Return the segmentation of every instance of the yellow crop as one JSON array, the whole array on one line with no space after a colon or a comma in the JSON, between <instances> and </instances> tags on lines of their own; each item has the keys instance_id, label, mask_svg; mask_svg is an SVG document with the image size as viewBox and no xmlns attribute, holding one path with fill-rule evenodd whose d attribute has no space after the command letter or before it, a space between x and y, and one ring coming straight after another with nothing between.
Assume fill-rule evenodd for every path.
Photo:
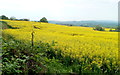
<instances>
[{"instance_id":1,"label":"yellow crop","mask_svg":"<svg viewBox=\"0 0 120 75\"><path fill-rule=\"evenodd\" d=\"M47 23L32 22L26 21L17 21L3 20L5 21L10 25L14 27L18 27L20 29L6 29L2 31L4 32L2 33L11 35L16 38L15 39L19 40L30 41L31 39L31 32L34 31L34 41L36 42L43 41L43 42L51 44L53 42L51 41L57 42L55 46L52 47L55 48L60 48L62 50L62 54L63 56L67 56L67 55L73 58L76 58L80 60L80 61L84 61L83 56L87 56L89 58L94 60L91 64L95 63L96 64L99 66L102 64L103 57L106 63L110 63L110 59L112 59L114 65L118 60L118 32L99 31L92 30L94 29L90 27L83 27L69 26L65 26L53 24Z\"/></svg>"}]
</instances>

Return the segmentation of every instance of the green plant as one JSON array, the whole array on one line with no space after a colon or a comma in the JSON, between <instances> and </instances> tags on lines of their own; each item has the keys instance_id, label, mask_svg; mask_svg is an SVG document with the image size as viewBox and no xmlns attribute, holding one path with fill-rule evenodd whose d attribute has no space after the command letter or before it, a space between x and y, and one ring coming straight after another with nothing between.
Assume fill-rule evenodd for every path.
<instances>
[{"instance_id":1,"label":"green plant","mask_svg":"<svg viewBox=\"0 0 120 75\"><path fill-rule=\"evenodd\" d=\"M8 20L9 18L4 15L2 15L1 14L0 19L3 19Z\"/></svg>"},{"instance_id":2,"label":"green plant","mask_svg":"<svg viewBox=\"0 0 120 75\"><path fill-rule=\"evenodd\" d=\"M47 19L44 17L41 19L40 18L40 22L43 22L48 23Z\"/></svg>"},{"instance_id":3,"label":"green plant","mask_svg":"<svg viewBox=\"0 0 120 75\"><path fill-rule=\"evenodd\" d=\"M93 30L104 31L105 31L101 26L97 25L93 28Z\"/></svg>"},{"instance_id":4,"label":"green plant","mask_svg":"<svg viewBox=\"0 0 120 75\"><path fill-rule=\"evenodd\" d=\"M102 65L97 65L100 64L95 61L93 61L97 58L101 59L101 57L93 56L93 58L89 58L87 55L80 58L79 59L75 58L71 58L70 55L63 57L62 54L63 54L60 49L55 49L51 47L56 46L55 42L52 42L52 44L44 43L41 41L38 43L34 42L34 46L31 47L31 44L27 43L23 43L22 41L15 40L14 38L9 36L10 37L9 40L3 39L3 43L2 50L3 48L3 53L2 57L3 57L2 61L3 67L2 71L3 75L10 74L19 74L21 73L26 74L35 73L33 74L50 73L56 73L54 74L63 73L70 73L74 74L79 73L79 74L86 73L119 73L119 70L118 63L117 63L113 65L113 60L109 61L109 63L105 62L108 60L102 60ZM85 60L82 60L83 59Z\"/></svg>"}]
</instances>

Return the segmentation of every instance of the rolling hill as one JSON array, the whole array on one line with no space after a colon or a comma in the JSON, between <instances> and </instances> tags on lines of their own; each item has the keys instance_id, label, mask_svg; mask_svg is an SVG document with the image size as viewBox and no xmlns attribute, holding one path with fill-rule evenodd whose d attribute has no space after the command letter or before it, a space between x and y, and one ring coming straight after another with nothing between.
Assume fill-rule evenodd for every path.
<instances>
[{"instance_id":1,"label":"rolling hill","mask_svg":"<svg viewBox=\"0 0 120 75\"><path fill-rule=\"evenodd\" d=\"M99 21L95 20L90 20L92 21L49 21L49 23L57 24L66 25L80 26L93 27L96 25L99 25L103 27L109 27L109 28L118 26L118 25L117 21L111 21L107 20L109 21L105 20L97 20Z\"/></svg>"},{"instance_id":2,"label":"rolling hill","mask_svg":"<svg viewBox=\"0 0 120 75\"><path fill-rule=\"evenodd\" d=\"M39 52L34 52L40 55L39 50L41 47L44 52L45 48L46 48L48 53L46 57L51 57L50 61L51 60L53 59L58 61L62 66L67 67L67 72L66 70L62 70L63 73L68 72L72 72L81 73L79 72L86 73L106 73L114 72L118 71L118 67L119 63L118 58L118 32L109 32L108 29L110 28L106 28L106 31L97 31L92 29L94 28L90 27L85 27L71 26L67 26L55 24L39 22L24 21L20 21L2 20L12 27L17 27L17 29L6 29L2 31L3 33L3 38L10 40L8 36L12 36L15 40L18 40L23 42L29 45L31 45L31 41L33 37L34 46L39 45L36 43L40 43L41 41L50 45L49 47L43 47L43 49L41 45L37 47L36 47L34 51L38 51ZM50 66L50 69L55 67L56 65L57 69L60 67L58 64L51 64L53 65L49 65L48 67ZM35 57L39 58L42 57L38 55ZM47 60L49 59L46 59L47 63L52 63ZM56 71L59 72L60 69ZM31 33L34 32L34 34ZM31 36L34 35L34 37ZM52 62L55 63L55 62L56 61ZM50 49L48 48L51 47ZM57 70L52 70L55 71ZM103 70L104 68L104 72Z\"/></svg>"}]
</instances>

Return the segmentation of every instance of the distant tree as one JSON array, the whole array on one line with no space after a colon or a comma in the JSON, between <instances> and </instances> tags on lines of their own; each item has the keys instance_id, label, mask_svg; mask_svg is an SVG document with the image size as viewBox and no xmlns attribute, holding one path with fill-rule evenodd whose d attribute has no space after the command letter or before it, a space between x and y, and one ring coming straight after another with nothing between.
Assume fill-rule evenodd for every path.
<instances>
[{"instance_id":1,"label":"distant tree","mask_svg":"<svg viewBox=\"0 0 120 75\"><path fill-rule=\"evenodd\" d=\"M109 31L114 32L120 32L120 26L117 27L113 29L115 30L110 29Z\"/></svg>"},{"instance_id":2,"label":"distant tree","mask_svg":"<svg viewBox=\"0 0 120 75\"><path fill-rule=\"evenodd\" d=\"M22 21L29 21L29 19L17 19L15 20Z\"/></svg>"},{"instance_id":3,"label":"distant tree","mask_svg":"<svg viewBox=\"0 0 120 75\"><path fill-rule=\"evenodd\" d=\"M8 20L9 18L4 15L2 15L1 17L0 15L0 19Z\"/></svg>"},{"instance_id":4,"label":"distant tree","mask_svg":"<svg viewBox=\"0 0 120 75\"><path fill-rule=\"evenodd\" d=\"M101 26L97 25L93 28L93 30L104 31L105 31Z\"/></svg>"},{"instance_id":5,"label":"distant tree","mask_svg":"<svg viewBox=\"0 0 120 75\"><path fill-rule=\"evenodd\" d=\"M40 18L40 22L43 22L48 23L47 19L44 17L41 19Z\"/></svg>"},{"instance_id":6,"label":"distant tree","mask_svg":"<svg viewBox=\"0 0 120 75\"><path fill-rule=\"evenodd\" d=\"M115 30L119 32L120 32L120 26L118 26Z\"/></svg>"},{"instance_id":7,"label":"distant tree","mask_svg":"<svg viewBox=\"0 0 120 75\"><path fill-rule=\"evenodd\" d=\"M113 31L111 28L109 31Z\"/></svg>"},{"instance_id":8,"label":"distant tree","mask_svg":"<svg viewBox=\"0 0 120 75\"><path fill-rule=\"evenodd\" d=\"M29 19L23 19L23 21L29 21Z\"/></svg>"},{"instance_id":9,"label":"distant tree","mask_svg":"<svg viewBox=\"0 0 120 75\"><path fill-rule=\"evenodd\" d=\"M11 18L10 16L10 20L16 20L16 17L12 16Z\"/></svg>"},{"instance_id":10,"label":"distant tree","mask_svg":"<svg viewBox=\"0 0 120 75\"><path fill-rule=\"evenodd\" d=\"M23 21L23 19L19 19L17 20Z\"/></svg>"}]
</instances>

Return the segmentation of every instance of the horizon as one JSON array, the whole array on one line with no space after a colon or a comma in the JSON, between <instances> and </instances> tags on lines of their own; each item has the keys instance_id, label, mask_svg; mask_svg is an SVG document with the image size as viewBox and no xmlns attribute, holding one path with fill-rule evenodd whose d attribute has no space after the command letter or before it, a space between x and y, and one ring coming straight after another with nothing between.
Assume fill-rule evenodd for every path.
<instances>
[{"instance_id":1,"label":"horizon","mask_svg":"<svg viewBox=\"0 0 120 75\"><path fill-rule=\"evenodd\" d=\"M68 21L78 21L76 22L81 21L107 21L118 22L118 20L47 20L50 21L59 21L63 22ZM37 20L29 20L32 21L39 21Z\"/></svg>"},{"instance_id":2,"label":"horizon","mask_svg":"<svg viewBox=\"0 0 120 75\"><path fill-rule=\"evenodd\" d=\"M24 18L30 19L32 21L40 20L42 17L46 17L48 20L49 21L81 21L99 20L105 20L118 21L118 1L120 0L90 0L92 1L86 0L54 0L43 0L45 1L39 0L35 0L27 1L29 0L24 1L24 0L19 1L13 0L2 0L0 6L0 11L1 9L0 15L4 15L8 17L12 17L13 16L19 19ZM26 4L27 2L27 6Z\"/></svg>"}]
</instances>

